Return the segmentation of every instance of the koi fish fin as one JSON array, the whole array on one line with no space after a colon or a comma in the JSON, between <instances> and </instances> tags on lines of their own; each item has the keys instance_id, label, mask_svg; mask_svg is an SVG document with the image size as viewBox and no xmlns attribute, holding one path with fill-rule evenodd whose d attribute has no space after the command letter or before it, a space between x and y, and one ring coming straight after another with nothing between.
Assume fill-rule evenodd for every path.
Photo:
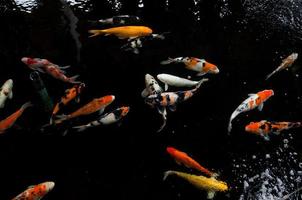
<instances>
[{"instance_id":1,"label":"koi fish fin","mask_svg":"<svg viewBox=\"0 0 302 200\"><path fill-rule=\"evenodd\" d=\"M157 132L161 132L166 125L167 117L166 119L166 115L165 117L163 113L162 118L163 118L163 122L161 126L157 131Z\"/></svg>"},{"instance_id":2,"label":"koi fish fin","mask_svg":"<svg viewBox=\"0 0 302 200\"><path fill-rule=\"evenodd\" d=\"M173 174L174 174L174 172L170 170L165 172L164 173L163 181L165 181L167 178L169 176Z\"/></svg>"},{"instance_id":3,"label":"koi fish fin","mask_svg":"<svg viewBox=\"0 0 302 200\"><path fill-rule=\"evenodd\" d=\"M28 108L33 106L34 105L30 102L26 102L26 103L22 105L21 109L24 110Z\"/></svg>"},{"instance_id":4,"label":"koi fish fin","mask_svg":"<svg viewBox=\"0 0 302 200\"><path fill-rule=\"evenodd\" d=\"M63 67L58 66L59 69L66 69L72 67L69 65L65 66L61 66Z\"/></svg>"},{"instance_id":5,"label":"koi fish fin","mask_svg":"<svg viewBox=\"0 0 302 200\"><path fill-rule=\"evenodd\" d=\"M75 99L76 104L77 103L80 103L80 97L78 95Z\"/></svg>"},{"instance_id":6,"label":"koi fish fin","mask_svg":"<svg viewBox=\"0 0 302 200\"><path fill-rule=\"evenodd\" d=\"M108 34L105 34L106 33L102 30L88 30L88 33L93 34L89 36L89 38L104 34L107 35Z\"/></svg>"},{"instance_id":7,"label":"koi fish fin","mask_svg":"<svg viewBox=\"0 0 302 200\"><path fill-rule=\"evenodd\" d=\"M174 159L175 161L178 165L182 165L181 162L177 161L179 160ZM186 165L186 167L187 167L187 166Z\"/></svg>"},{"instance_id":8,"label":"koi fish fin","mask_svg":"<svg viewBox=\"0 0 302 200\"><path fill-rule=\"evenodd\" d=\"M278 135L282 132L279 130L275 130L277 131L273 131L273 133L276 135Z\"/></svg>"},{"instance_id":9,"label":"koi fish fin","mask_svg":"<svg viewBox=\"0 0 302 200\"><path fill-rule=\"evenodd\" d=\"M175 60L169 57L168 59L160 62L161 65L165 65L170 64L176 61L173 61Z\"/></svg>"},{"instance_id":10,"label":"koi fish fin","mask_svg":"<svg viewBox=\"0 0 302 200\"><path fill-rule=\"evenodd\" d=\"M81 132L87 129L89 126L85 125L80 125L82 126L75 126L71 128L76 129L77 132Z\"/></svg>"},{"instance_id":11,"label":"koi fish fin","mask_svg":"<svg viewBox=\"0 0 302 200\"><path fill-rule=\"evenodd\" d=\"M146 87L141 93L141 95L144 99L145 98L149 95L149 93Z\"/></svg>"},{"instance_id":12,"label":"koi fish fin","mask_svg":"<svg viewBox=\"0 0 302 200\"><path fill-rule=\"evenodd\" d=\"M169 84L165 83L165 89L164 87L165 91L167 91L169 86L167 85Z\"/></svg>"},{"instance_id":13,"label":"koi fish fin","mask_svg":"<svg viewBox=\"0 0 302 200\"><path fill-rule=\"evenodd\" d=\"M50 117L50 121L49 124L52 125L53 123L54 116L53 115Z\"/></svg>"},{"instance_id":14,"label":"koi fish fin","mask_svg":"<svg viewBox=\"0 0 302 200\"><path fill-rule=\"evenodd\" d=\"M68 119L68 115L67 115L61 114L63 115L56 115L56 116L58 119L54 121L55 124L59 124Z\"/></svg>"},{"instance_id":15,"label":"koi fish fin","mask_svg":"<svg viewBox=\"0 0 302 200\"><path fill-rule=\"evenodd\" d=\"M4 108L5 104L5 102L3 102L0 106L0 108Z\"/></svg>"},{"instance_id":16,"label":"koi fish fin","mask_svg":"<svg viewBox=\"0 0 302 200\"><path fill-rule=\"evenodd\" d=\"M99 115L102 115L104 112L105 108L101 108L98 112Z\"/></svg>"},{"instance_id":17,"label":"koi fish fin","mask_svg":"<svg viewBox=\"0 0 302 200\"><path fill-rule=\"evenodd\" d=\"M196 75L197 76L202 76L206 74L205 72L201 72Z\"/></svg>"},{"instance_id":18,"label":"koi fish fin","mask_svg":"<svg viewBox=\"0 0 302 200\"><path fill-rule=\"evenodd\" d=\"M169 111L175 112L177 108L177 106L175 105L170 105L168 108L171 110Z\"/></svg>"},{"instance_id":19,"label":"koi fish fin","mask_svg":"<svg viewBox=\"0 0 302 200\"><path fill-rule=\"evenodd\" d=\"M268 75L267 75L265 80L267 80L278 71L276 70L273 71L273 72Z\"/></svg>"},{"instance_id":20,"label":"koi fish fin","mask_svg":"<svg viewBox=\"0 0 302 200\"><path fill-rule=\"evenodd\" d=\"M247 95L250 97L255 95L257 94L251 93Z\"/></svg>"},{"instance_id":21,"label":"koi fish fin","mask_svg":"<svg viewBox=\"0 0 302 200\"><path fill-rule=\"evenodd\" d=\"M8 98L11 99L13 98L13 92L11 90L9 94L8 93Z\"/></svg>"},{"instance_id":22,"label":"koi fish fin","mask_svg":"<svg viewBox=\"0 0 302 200\"><path fill-rule=\"evenodd\" d=\"M36 68L35 70L41 73L45 73L45 71L44 70L40 68Z\"/></svg>"},{"instance_id":23,"label":"koi fish fin","mask_svg":"<svg viewBox=\"0 0 302 200\"><path fill-rule=\"evenodd\" d=\"M261 135L264 139L266 141L270 141L270 137L266 134L267 135L262 134Z\"/></svg>"},{"instance_id":24,"label":"koi fish fin","mask_svg":"<svg viewBox=\"0 0 302 200\"><path fill-rule=\"evenodd\" d=\"M203 80L202 78L196 86L195 89L201 88L199 87L205 82L209 81L209 79L207 78L203 78Z\"/></svg>"},{"instance_id":25,"label":"koi fish fin","mask_svg":"<svg viewBox=\"0 0 302 200\"><path fill-rule=\"evenodd\" d=\"M215 195L215 192L213 191L209 191L207 195L207 199L213 199Z\"/></svg>"},{"instance_id":26,"label":"koi fish fin","mask_svg":"<svg viewBox=\"0 0 302 200\"><path fill-rule=\"evenodd\" d=\"M72 77L70 77L68 82L74 84L80 84L81 82L80 81L76 81L76 79L81 75L76 75Z\"/></svg>"},{"instance_id":27,"label":"koi fish fin","mask_svg":"<svg viewBox=\"0 0 302 200\"><path fill-rule=\"evenodd\" d=\"M210 177L215 179L219 177L221 175L218 173L213 173L210 175L212 176Z\"/></svg>"},{"instance_id":28,"label":"koi fish fin","mask_svg":"<svg viewBox=\"0 0 302 200\"><path fill-rule=\"evenodd\" d=\"M258 106L258 110L261 111L262 111L264 104L262 103Z\"/></svg>"},{"instance_id":29,"label":"koi fish fin","mask_svg":"<svg viewBox=\"0 0 302 200\"><path fill-rule=\"evenodd\" d=\"M68 132L68 129L66 129L62 134L62 136L66 136Z\"/></svg>"}]
</instances>

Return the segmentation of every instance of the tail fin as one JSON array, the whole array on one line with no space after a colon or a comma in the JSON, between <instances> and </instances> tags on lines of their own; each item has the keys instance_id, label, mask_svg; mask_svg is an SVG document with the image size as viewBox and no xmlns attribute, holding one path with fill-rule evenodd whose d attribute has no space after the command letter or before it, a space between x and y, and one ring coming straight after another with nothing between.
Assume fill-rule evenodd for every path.
<instances>
[{"instance_id":1,"label":"tail fin","mask_svg":"<svg viewBox=\"0 0 302 200\"><path fill-rule=\"evenodd\" d=\"M76 129L78 129L75 131L80 132L81 132L87 129L89 126L85 125L80 125L82 126L75 126L71 128Z\"/></svg>"},{"instance_id":2,"label":"tail fin","mask_svg":"<svg viewBox=\"0 0 302 200\"><path fill-rule=\"evenodd\" d=\"M202 78L196 86L196 90L197 89L205 82L209 81L209 79L207 78L203 78L203 80Z\"/></svg>"},{"instance_id":3,"label":"tail fin","mask_svg":"<svg viewBox=\"0 0 302 200\"><path fill-rule=\"evenodd\" d=\"M174 172L170 170L165 172L164 173L163 181L165 181L169 175L175 174L174 173Z\"/></svg>"},{"instance_id":4,"label":"tail fin","mask_svg":"<svg viewBox=\"0 0 302 200\"><path fill-rule=\"evenodd\" d=\"M163 124L161 126L157 131L158 133L161 132L166 125L167 118L163 116Z\"/></svg>"},{"instance_id":5,"label":"tail fin","mask_svg":"<svg viewBox=\"0 0 302 200\"><path fill-rule=\"evenodd\" d=\"M174 59L173 59L169 57L168 59L160 62L161 65L166 65L174 62Z\"/></svg>"},{"instance_id":6,"label":"tail fin","mask_svg":"<svg viewBox=\"0 0 302 200\"><path fill-rule=\"evenodd\" d=\"M232 129L232 120L230 120L228 126L228 133L229 135Z\"/></svg>"},{"instance_id":7,"label":"tail fin","mask_svg":"<svg viewBox=\"0 0 302 200\"><path fill-rule=\"evenodd\" d=\"M33 106L34 105L30 102L26 102L26 103L22 105L21 109L24 110L29 107Z\"/></svg>"},{"instance_id":8,"label":"tail fin","mask_svg":"<svg viewBox=\"0 0 302 200\"><path fill-rule=\"evenodd\" d=\"M265 80L267 80L278 71L276 70L274 70L274 71L269 74L270 75L267 75Z\"/></svg>"},{"instance_id":9,"label":"tail fin","mask_svg":"<svg viewBox=\"0 0 302 200\"><path fill-rule=\"evenodd\" d=\"M76 75L74 76L69 78L69 82L73 84L79 84L83 82L79 81L76 81L76 79L81 75Z\"/></svg>"},{"instance_id":10,"label":"tail fin","mask_svg":"<svg viewBox=\"0 0 302 200\"><path fill-rule=\"evenodd\" d=\"M89 33L93 34L89 36L89 38L104 34L105 34L103 30L88 30L88 34Z\"/></svg>"}]
</instances>

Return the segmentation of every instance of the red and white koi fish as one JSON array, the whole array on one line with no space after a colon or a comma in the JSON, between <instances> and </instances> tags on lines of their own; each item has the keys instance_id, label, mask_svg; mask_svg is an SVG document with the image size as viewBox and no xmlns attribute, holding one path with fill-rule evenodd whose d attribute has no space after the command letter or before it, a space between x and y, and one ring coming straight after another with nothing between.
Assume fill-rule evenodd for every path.
<instances>
[{"instance_id":1,"label":"red and white koi fish","mask_svg":"<svg viewBox=\"0 0 302 200\"><path fill-rule=\"evenodd\" d=\"M5 119L1 121L0 122L0 133L4 133L7 129L11 128L19 117L22 115L26 108L33 106L31 103L32 102L28 102L24 104L23 103L22 107L12 114Z\"/></svg>"},{"instance_id":2,"label":"red and white koi fish","mask_svg":"<svg viewBox=\"0 0 302 200\"><path fill-rule=\"evenodd\" d=\"M61 80L62 81L74 84L79 84L82 82L76 80L79 76L80 75L76 75L70 78L65 75L66 72L62 70L68 68L71 66L67 66L61 67L57 65L52 63L46 59L34 58L24 57L20 60L25 64L31 69L42 73L46 73L57 79Z\"/></svg>"},{"instance_id":3,"label":"red and white koi fish","mask_svg":"<svg viewBox=\"0 0 302 200\"><path fill-rule=\"evenodd\" d=\"M40 200L49 192L54 188L55 184L54 182L45 182L40 184L28 187L28 189L27 189L23 192L11 200Z\"/></svg>"},{"instance_id":4,"label":"red and white koi fish","mask_svg":"<svg viewBox=\"0 0 302 200\"><path fill-rule=\"evenodd\" d=\"M217 174L214 173L210 171L202 166L197 162L189 156L184 152L182 152L172 147L167 147L166 151L175 159L176 163L180 165L181 164L185 165L186 167L195 169L201 172L206 174L211 177L217 177Z\"/></svg>"},{"instance_id":5,"label":"red and white koi fish","mask_svg":"<svg viewBox=\"0 0 302 200\"><path fill-rule=\"evenodd\" d=\"M232 120L238 115L243 112L246 112L252 110L256 108L260 111L263 109L263 103L267 100L272 96L274 95L274 91L272 90L265 90L261 91L256 94L249 94L249 97L239 105L236 109L232 114L230 118L228 128L228 130L229 134L232 128Z\"/></svg>"},{"instance_id":6,"label":"red and white koi fish","mask_svg":"<svg viewBox=\"0 0 302 200\"><path fill-rule=\"evenodd\" d=\"M5 102L7 98L12 99L13 97L13 91L12 93L13 85L13 81L14 80L10 79L8 80L4 83L0 89L0 108L3 108L5 106Z\"/></svg>"},{"instance_id":7,"label":"red and white koi fish","mask_svg":"<svg viewBox=\"0 0 302 200\"><path fill-rule=\"evenodd\" d=\"M67 120L84 115L92 114L93 113L99 111L99 114L101 114L105 111L103 110L114 101L115 97L114 95L108 95L103 97L94 99L90 102L72 113L67 115L64 115L56 116L61 119L59 119L54 122L55 124L59 124L66 120Z\"/></svg>"},{"instance_id":8,"label":"red and white koi fish","mask_svg":"<svg viewBox=\"0 0 302 200\"><path fill-rule=\"evenodd\" d=\"M198 72L197 76L201 76L206 74L209 73L214 74L218 74L219 72L219 70L217 66L206 61L206 60L193 57L179 57L175 58L170 58L167 60L161 62L162 65L164 65L172 63L184 63L187 69Z\"/></svg>"},{"instance_id":9,"label":"red and white koi fish","mask_svg":"<svg viewBox=\"0 0 302 200\"><path fill-rule=\"evenodd\" d=\"M270 77L276 73L288 68L288 67L292 66L292 64L296 61L298 57L298 53L292 53L292 54L287 57L288 58L283 59L281 64L271 73L268 76L267 74L266 80L270 78Z\"/></svg>"},{"instance_id":10,"label":"red and white koi fish","mask_svg":"<svg viewBox=\"0 0 302 200\"><path fill-rule=\"evenodd\" d=\"M249 124L245 126L245 131L259 135L263 137L265 138L263 139L269 140L269 136L267 135L271 134L269 133L280 134L281 131L286 130L293 128L297 128L302 126L302 123L300 122L271 122L266 120L262 120L258 122L252 122Z\"/></svg>"},{"instance_id":11,"label":"red and white koi fish","mask_svg":"<svg viewBox=\"0 0 302 200\"><path fill-rule=\"evenodd\" d=\"M85 125L78 126L72 127L75 129L79 132L86 130L88 128L95 127L101 125L107 125L111 124L116 123L121 120L121 119L127 115L130 109L129 107L121 107L111 112L106 114L100 117L100 118Z\"/></svg>"}]
</instances>

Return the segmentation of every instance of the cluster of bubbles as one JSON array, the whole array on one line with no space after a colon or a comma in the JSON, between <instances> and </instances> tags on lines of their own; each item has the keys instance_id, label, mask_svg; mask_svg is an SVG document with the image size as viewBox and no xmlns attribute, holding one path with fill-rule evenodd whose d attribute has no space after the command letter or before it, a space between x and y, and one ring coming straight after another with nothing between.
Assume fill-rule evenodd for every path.
<instances>
[{"instance_id":1,"label":"cluster of bubbles","mask_svg":"<svg viewBox=\"0 0 302 200\"><path fill-rule=\"evenodd\" d=\"M138 3L138 8L143 8L144 7L144 3L143 0L139 0Z\"/></svg>"},{"instance_id":2,"label":"cluster of bubbles","mask_svg":"<svg viewBox=\"0 0 302 200\"><path fill-rule=\"evenodd\" d=\"M84 12L89 12L91 11L93 6L92 5L89 0L66 0L66 1L69 5L73 7L78 7L76 8L86 11Z\"/></svg>"},{"instance_id":3,"label":"cluster of bubbles","mask_svg":"<svg viewBox=\"0 0 302 200\"><path fill-rule=\"evenodd\" d=\"M200 21L200 7L199 9L200 0L193 0L193 5L194 3L192 10L194 16L197 21Z\"/></svg>"},{"instance_id":4,"label":"cluster of bubbles","mask_svg":"<svg viewBox=\"0 0 302 200\"><path fill-rule=\"evenodd\" d=\"M220 9L219 14L220 18L223 18L232 14L229 4L229 0L220 0L219 5Z\"/></svg>"},{"instance_id":5,"label":"cluster of bubbles","mask_svg":"<svg viewBox=\"0 0 302 200\"><path fill-rule=\"evenodd\" d=\"M122 7L122 4L120 0L107 0L107 2L110 6L111 4L111 8L114 12L118 13Z\"/></svg>"},{"instance_id":6,"label":"cluster of bubbles","mask_svg":"<svg viewBox=\"0 0 302 200\"><path fill-rule=\"evenodd\" d=\"M292 140L292 136L290 134L288 139L284 139L281 145L277 149L270 153L258 155L259 156L254 155L251 157L237 159L233 160L233 169L232 171L236 178L236 185L241 186L234 188L239 191L241 195L239 200L276 200L287 199L286 196L301 187L302 177L302 163L299 163L298 155L290 146L290 141ZM298 192L290 196L290 199L302 199Z\"/></svg>"}]
</instances>

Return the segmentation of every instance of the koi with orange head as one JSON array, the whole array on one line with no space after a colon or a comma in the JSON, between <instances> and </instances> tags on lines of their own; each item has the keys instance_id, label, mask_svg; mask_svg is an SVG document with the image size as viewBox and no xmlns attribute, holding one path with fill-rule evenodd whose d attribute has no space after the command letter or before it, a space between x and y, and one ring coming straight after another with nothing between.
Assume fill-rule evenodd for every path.
<instances>
[{"instance_id":1,"label":"koi with orange head","mask_svg":"<svg viewBox=\"0 0 302 200\"><path fill-rule=\"evenodd\" d=\"M297 128L302 126L302 123L300 122L271 122L266 120L262 120L258 122L252 122L249 124L245 126L245 131L247 132L256 134L261 136L265 138L263 139L269 140L269 134L272 133L279 135L281 131L286 130L293 128Z\"/></svg>"},{"instance_id":2,"label":"koi with orange head","mask_svg":"<svg viewBox=\"0 0 302 200\"><path fill-rule=\"evenodd\" d=\"M127 115L130 109L130 107L123 106L115 110L100 117L100 118L85 125L78 126L72 127L75 129L79 132L86 130L88 128L95 127L101 125L107 125L119 122L119 121Z\"/></svg>"},{"instance_id":3,"label":"koi with orange head","mask_svg":"<svg viewBox=\"0 0 302 200\"><path fill-rule=\"evenodd\" d=\"M260 111L263 109L263 105L265 101L269 99L270 97L274 95L274 91L272 90L264 90L262 91L261 91L256 94L249 94L247 99L240 104L232 114L230 118L228 127L228 131L230 134L232 127L232 120L236 118L240 113L246 112L252 110L256 108Z\"/></svg>"},{"instance_id":4,"label":"koi with orange head","mask_svg":"<svg viewBox=\"0 0 302 200\"><path fill-rule=\"evenodd\" d=\"M103 97L94 99L90 102L77 110L74 112L70 114L66 115L56 116L61 119L59 119L54 121L55 124L59 124L66 120L67 120L78 117L84 115L88 115L98 111L101 115L104 111L104 109L114 101L115 97L114 95L108 95Z\"/></svg>"},{"instance_id":5,"label":"koi with orange head","mask_svg":"<svg viewBox=\"0 0 302 200\"><path fill-rule=\"evenodd\" d=\"M11 200L39 200L41 199L49 192L54 188L55 184L54 182L45 182L40 184L32 186L31 186L23 192Z\"/></svg>"},{"instance_id":6,"label":"koi with orange head","mask_svg":"<svg viewBox=\"0 0 302 200\"><path fill-rule=\"evenodd\" d=\"M5 131L13 126L16 121L23 113L27 108L32 106L31 102L26 102L28 103L23 104L20 109L19 109L15 112L9 116L5 119L1 121L0 122L0 133L4 133Z\"/></svg>"},{"instance_id":7,"label":"koi with orange head","mask_svg":"<svg viewBox=\"0 0 302 200\"><path fill-rule=\"evenodd\" d=\"M66 90L65 93L65 94L55 106L53 110L52 115L50 120L50 124L52 124L52 120L54 116L58 113L61 108L66 105L71 101L72 101L74 98L77 103L81 102L79 96L84 88L85 88L85 84L83 83L81 83L81 84L73 86L72 88Z\"/></svg>"},{"instance_id":8,"label":"koi with orange head","mask_svg":"<svg viewBox=\"0 0 302 200\"><path fill-rule=\"evenodd\" d=\"M196 75L198 76L201 76L209 73L212 74L218 74L219 72L219 70L217 66L213 64L206 61L206 60L193 57L178 57L176 58L170 58L167 60L161 62L162 65L164 65L172 63L181 63L185 64L186 68L193 71L200 72Z\"/></svg>"},{"instance_id":9,"label":"koi with orange head","mask_svg":"<svg viewBox=\"0 0 302 200\"><path fill-rule=\"evenodd\" d=\"M167 147L166 150L169 154L170 156L174 158L177 164L182 164L189 168L192 168L197 170L211 177L217 177L217 174L210 171L202 166L196 161L189 156L184 152L178 150L172 147Z\"/></svg>"},{"instance_id":10,"label":"koi with orange head","mask_svg":"<svg viewBox=\"0 0 302 200\"><path fill-rule=\"evenodd\" d=\"M99 30L89 30L88 32L92 34L92 35L88 37L94 37L100 35L114 35L120 39L130 39L145 36L151 35L153 31L151 28L144 26L121 26L119 27L115 27L107 29Z\"/></svg>"}]
</instances>

